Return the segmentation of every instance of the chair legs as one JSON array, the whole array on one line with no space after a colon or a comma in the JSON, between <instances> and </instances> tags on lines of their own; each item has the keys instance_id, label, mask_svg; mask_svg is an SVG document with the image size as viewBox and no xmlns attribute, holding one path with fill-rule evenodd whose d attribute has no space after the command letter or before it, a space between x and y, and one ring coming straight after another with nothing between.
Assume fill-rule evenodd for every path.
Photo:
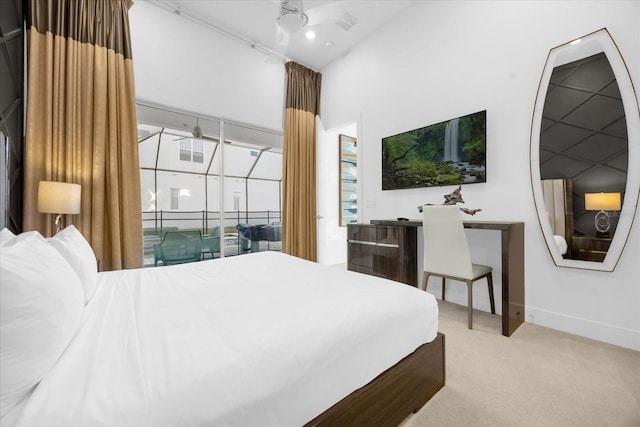
<instances>
[{"instance_id":1,"label":"chair legs","mask_svg":"<svg viewBox=\"0 0 640 427\"><path fill-rule=\"evenodd\" d=\"M427 289L427 285L428 279L430 275L425 271L423 274L423 279L421 287L421 291L422 290L426 291Z\"/></svg>"},{"instance_id":2,"label":"chair legs","mask_svg":"<svg viewBox=\"0 0 640 427\"><path fill-rule=\"evenodd\" d=\"M468 328L472 330L473 318L473 285L474 281L470 280L464 282L467 284L468 292ZM486 277L487 281L491 311L492 315L496 313L495 309L495 305L493 285L492 275L490 272ZM421 289L425 291L427 290L427 285L430 274L424 271L423 275L423 279ZM445 295L445 286L446 278L442 277L441 299L446 302Z\"/></svg>"},{"instance_id":3,"label":"chair legs","mask_svg":"<svg viewBox=\"0 0 640 427\"><path fill-rule=\"evenodd\" d=\"M492 314L496 314L494 296L493 283L492 279L492 275L490 272L487 277L488 290L489 294L490 301L491 311Z\"/></svg>"},{"instance_id":4,"label":"chair legs","mask_svg":"<svg viewBox=\"0 0 640 427\"><path fill-rule=\"evenodd\" d=\"M421 290L427 291L427 285L430 274L424 271L423 275L423 279L421 287ZM445 296L445 284L446 278L442 276L441 281L442 281L441 298L444 301L446 301Z\"/></svg>"},{"instance_id":5,"label":"chair legs","mask_svg":"<svg viewBox=\"0 0 640 427\"><path fill-rule=\"evenodd\" d=\"M468 289L468 329L472 329L473 317L473 281L469 280L470 281L466 281L466 282Z\"/></svg>"},{"instance_id":6,"label":"chair legs","mask_svg":"<svg viewBox=\"0 0 640 427\"><path fill-rule=\"evenodd\" d=\"M468 328L472 330L473 306L473 296L472 291L473 285L473 281L467 281L468 291ZM496 314L495 308L495 304L493 286L492 274L490 272L486 277L488 286L490 305L492 314Z\"/></svg>"}]
</instances>

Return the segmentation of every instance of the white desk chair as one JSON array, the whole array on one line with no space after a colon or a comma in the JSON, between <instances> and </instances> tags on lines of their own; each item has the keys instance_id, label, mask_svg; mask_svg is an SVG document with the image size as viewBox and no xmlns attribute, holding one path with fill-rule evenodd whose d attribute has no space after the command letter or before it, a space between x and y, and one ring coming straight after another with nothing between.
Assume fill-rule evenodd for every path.
<instances>
[{"instance_id":1,"label":"white desk chair","mask_svg":"<svg viewBox=\"0 0 640 427\"><path fill-rule=\"evenodd\" d=\"M428 278L432 276L442 277L442 300L445 300L445 282L447 278L465 282L468 288L468 328L472 329L472 315L473 305L472 291L473 283L482 278L487 277L491 309L491 313L495 315L495 307L492 277L492 268L484 265L472 264L467 240L464 231L460 210L457 206L425 206L423 208L424 256L424 271L421 289L426 291Z\"/></svg>"}]
</instances>

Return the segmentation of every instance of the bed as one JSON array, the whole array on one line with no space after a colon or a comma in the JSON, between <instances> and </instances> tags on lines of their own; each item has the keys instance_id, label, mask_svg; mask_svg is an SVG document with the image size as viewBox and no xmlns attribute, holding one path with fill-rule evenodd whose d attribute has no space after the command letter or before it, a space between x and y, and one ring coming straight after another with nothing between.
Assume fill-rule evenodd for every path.
<instances>
[{"instance_id":1,"label":"bed","mask_svg":"<svg viewBox=\"0 0 640 427\"><path fill-rule=\"evenodd\" d=\"M90 247L72 225L50 240L31 232L2 239L2 331L2 382L2 425L92 426L97 425L140 426L181 425L233 426L396 425L419 408L444 385L444 336L437 332L437 304L432 295L403 284L309 262L277 252L266 252L172 266L97 273L91 263ZM60 295L40 296L54 287L61 287ZM34 348L34 339L45 348Z\"/></svg>"}]
</instances>

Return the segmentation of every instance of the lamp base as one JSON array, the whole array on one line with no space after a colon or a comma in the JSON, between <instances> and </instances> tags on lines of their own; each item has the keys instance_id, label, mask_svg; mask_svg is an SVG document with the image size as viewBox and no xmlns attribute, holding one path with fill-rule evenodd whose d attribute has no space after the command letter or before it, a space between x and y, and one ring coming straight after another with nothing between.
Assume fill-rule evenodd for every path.
<instances>
[{"instance_id":1,"label":"lamp base","mask_svg":"<svg viewBox=\"0 0 640 427\"><path fill-rule=\"evenodd\" d=\"M55 234L58 234L62 228L63 224L63 219L62 214L57 214L55 218Z\"/></svg>"},{"instance_id":2,"label":"lamp base","mask_svg":"<svg viewBox=\"0 0 640 427\"><path fill-rule=\"evenodd\" d=\"M602 232L598 231L596 233L596 237L599 238L609 238L611 237L609 231Z\"/></svg>"},{"instance_id":3,"label":"lamp base","mask_svg":"<svg viewBox=\"0 0 640 427\"><path fill-rule=\"evenodd\" d=\"M607 211L602 210L595 214L595 220L596 236L600 238L601 237L609 237L610 223L609 215Z\"/></svg>"}]
</instances>

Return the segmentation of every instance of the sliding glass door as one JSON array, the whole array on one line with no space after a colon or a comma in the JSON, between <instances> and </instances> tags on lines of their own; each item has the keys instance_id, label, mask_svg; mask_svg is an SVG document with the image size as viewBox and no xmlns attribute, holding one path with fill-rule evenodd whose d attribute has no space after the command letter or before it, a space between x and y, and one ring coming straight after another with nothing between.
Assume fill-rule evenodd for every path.
<instances>
[{"instance_id":1,"label":"sliding glass door","mask_svg":"<svg viewBox=\"0 0 640 427\"><path fill-rule=\"evenodd\" d=\"M199 246L203 259L237 255L266 250L281 250L281 203L282 133L180 112L138 103L140 166L142 190L145 266L164 265L195 257L179 253L181 249L197 251ZM198 245L190 241L199 235L201 240Z\"/></svg>"}]
</instances>

